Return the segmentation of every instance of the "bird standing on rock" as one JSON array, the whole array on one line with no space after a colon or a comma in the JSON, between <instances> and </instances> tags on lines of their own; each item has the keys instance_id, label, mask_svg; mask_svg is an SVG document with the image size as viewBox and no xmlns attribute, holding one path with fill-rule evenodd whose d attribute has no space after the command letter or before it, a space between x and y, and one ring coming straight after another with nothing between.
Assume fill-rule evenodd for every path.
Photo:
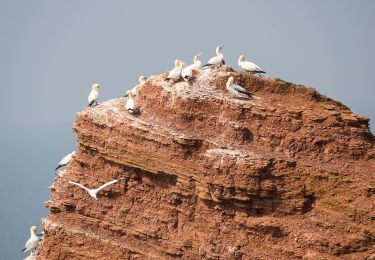
<instances>
[{"instance_id":1,"label":"bird standing on rock","mask_svg":"<svg viewBox=\"0 0 375 260\"><path fill-rule=\"evenodd\" d=\"M173 79L171 80L177 80L179 79L181 75L182 69L183 64L181 60L177 59L176 58L175 63L174 61L175 66L169 73L167 77L167 80Z\"/></svg>"},{"instance_id":2,"label":"bird standing on rock","mask_svg":"<svg viewBox=\"0 0 375 260\"><path fill-rule=\"evenodd\" d=\"M138 80L139 80L139 84L132 88L131 91L133 95L137 95L140 88L147 80L147 77L143 75L141 75Z\"/></svg>"},{"instance_id":3,"label":"bird standing on rock","mask_svg":"<svg viewBox=\"0 0 375 260\"><path fill-rule=\"evenodd\" d=\"M97 100L99 95L99 91L100 87L98 83L97 85L96 83L92 85L92 89L88 97L89 104L88 107L92 107L96 102L97 105Z\"/></svg>"},{"instance_id":4,"label":"bird standing on rock","mask_svg":"<svg viewBox=\"0 0 375 260\"><path fill-rule=\"evenodd\" d=\"M133 97L132 91L127 91L125 97L128 97L125 107L128 112L132 114L136 113L137 109L137 106Z\"/></svg>"},{"instance_id":5,"label":"bird standing on rock","mask_svg":"<svg viewBox=\"0 0 375 260\"><path fill-rule=\"evenodd\" d=\"M234 97L239 98L248 98L252 95L250 93L246 91L246 89L239 85L233 84L234 80L235 79L231 76L230 76L227 81L226 86L227 89Z\"/></svg>"},{"instance_id":6,"label":"bird standing on rock","mask_svg":"<svg viewBox=\"0 0 375 260\"><path fill-rule=\"evenodd\" d=\"M224 56L222 53L222 49L224 45L222 44L216 48L216 56L212 57L208 62L207 64L202 67L218 67L222 65L225 65Z\"/></svg>"},{"instance_id":7,"label":"bird standing on rock","mask_svg":"<svg viewBox=\"0 0 375 260\"><path fill-rule=\"evenodd\" d=\"M262 70L259 66L252 62L246 60L246 58L244 55L240 55L238 61L238 66L244 70L250 73L251 74L261 74L266 73L266 72Z\"/></svg>"},{"instance_id":8,"label":"bird standing on rock","mask_svg":"<svg viewBox=\"0 0 375 260\"><path fill-rule=\"evenodd\" d=\"M193 59L193 64L192 64L188 66L183 68L181 74L182 78L186 81L190 81L189 80L193 74L193 70L197 70L200 69L201 65L202 62L199 60L201 53L195 55Z\"/></svg>"},{"instance_id":9,"label":"bird standing on rock","mask_svg":"<svg viewBox=\"0 0 375 260\"><path fill-rule=\"evenodd\" d=\"M21 252L30 251L33 253L37 247L39 243L39 239L36 234L37 228L36 226L32 226L30 229L30 233L31 233L30 237L26 243L25 246L26 247L22 249Z\"/></svg>"}]
</instances>

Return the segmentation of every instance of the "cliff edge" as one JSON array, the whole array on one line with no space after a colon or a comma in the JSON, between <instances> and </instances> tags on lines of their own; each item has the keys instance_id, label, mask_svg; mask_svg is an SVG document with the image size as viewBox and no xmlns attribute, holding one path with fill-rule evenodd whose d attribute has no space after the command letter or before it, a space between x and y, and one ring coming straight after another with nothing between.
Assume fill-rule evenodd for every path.
<instances>
[{"instance_id":1,"label":"cliff edge","mask_svg":"<svg viewBox=\"0 0 375 260\"><path fill-rule=\"evenodd\" d=\"M93 188L113 179L121 180L98 193L98 201L90 197L87 192L57 176L51 190L52 198L45 204L50 210L49 216L43 220L44 238L37 255L41 259L216 259L375 259L375 139L368 127L368 118L352 113L348 107L320 94L316 90L277 79L259 78L224 67L217 69L208 69L196 75L191 85L185 82L169 83L165 81L166 73L151 77L140 89L135 101L141 106L139 115L131 115L125 109L125 98L109 100L93 108L87 108L78 113L73 128L77 135L78 152L62 176ZM225 82L230 75L253 95L249 100L233 99L225 88Z\"/></svg>"}]
</instances>

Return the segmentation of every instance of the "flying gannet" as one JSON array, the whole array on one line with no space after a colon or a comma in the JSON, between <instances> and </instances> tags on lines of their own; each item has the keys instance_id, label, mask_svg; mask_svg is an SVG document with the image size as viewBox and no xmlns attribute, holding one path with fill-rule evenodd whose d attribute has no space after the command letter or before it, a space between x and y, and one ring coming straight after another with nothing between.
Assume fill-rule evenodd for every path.
<instances>
[{"instance_id":1,"label":"flying gannet","mask_svg":"<svg viewBox=\"0 0 375 260\"><path fill-rule=\"evenodd\" d=\"M90 196L94 198L94 199L98 199L97 197L97 193L101 190L108 186L117 182L119 180L113 180L106 183L95 189L89 189L83 185L79 183L68 180L68 182L72 184L82 188L88 192Z\"/></svg>"},{"instance_id":2,"label":"flying gannet","mask_svg":"<svg viewBox=\"0 0 375 260\"><path fill-rule=\"evenodd\" d=\"M208 62L207 64L202 67L214 67L218 66L225 65L224 56L222 53L222 49L224 45L222 44L216 48L216 56L212 57Z\"/></svg>"},{"instance_id":3,"label":"flying gannet","mask_svg":"<svg viewBox=\"0 0 375 260\"><path fill-rule=\"evenodd\" d=\"M125 107L128 112L132 114L136 113L137 109L137 106L133 97L133 95L132 91L127 91L125 97L128 97Z\"/></svg>"},{"instance_id":4,"label":"flying gannet","mask_svg":"<svg viewBox=\"0 0 375 260\"><path fill-rule=\"evenodd\" d=\"M146 83L147 79L147 77L142 75L141 75L138 80L139 80L139 84L132 88L131 91L133 95L137 95L140 88L142 86Z\"/></svg>"},{"instance_id":5,"label":"flying gannet","mask_svg":"<svg viewBox=\"0 0 375 260\"><path fill-rule=\"evenodd\" d=\"M96 103L97 103L97 100L99 95L99 91L100 87L98 83L97 85L96 83L92 85L92 89L88 97L89 104L88 107L90 107Z\"/></svg>"},{"instance_id":6,"label":"flying gannet","mask_svg":"<svg viewBox=\"0 0 375 260\"><path fill-rule=\"evenodd\" d=\"M244 70L250 73L251 74L259 74L266 73L266 72L262 70L259 66L252 62L246 60L246 58L244 55L240 55L238 61L238 66Z\"/></svg>"},{"instance_id":7,"label":"flying gannet","mask_svg":"<svg viewBox=\"0 0 375 260\"><path fill-rule=\"evenodd\" d=\"M72 152L63 157L61 161L59 162L57 168L56 166L55 171L62 167L66 166L71 160L72 158L75 153L75 151Z\"/></svg>"},{"instance_id":8,"label":"flying gannet","mask_svg":"<svg viewBox=\"0 0 375 260\"><path fill-rule=\"evenodd\" d=\"M197 70L200 69L201 65L201 63L200 59L201 53L195 55L193 59L193 64L192 64L188 66L183 68L181 74L182 78L186 81L188 81L191 77L193 73L193 70Z\"/></svg>"},{"instance_id":9,"label":"flying gannet","mask_svg":"<svg viewBox=\"0 0 375 260\"><path fill-rule=\"evenodd\" d=\"M249 98L251 94L244 89L243 87L239 85L233 84L234 78L231 76L230 76L227 81L226 86L227 89L234 97L239 98Z\"/></svg>"},{"instance_id":10,"label":"flying gannet","mask_svg":"<svg viewBox=\"0 0 375 260\"><path fill-rule=\"evenodd\" d=\"M26 243L24 248L20 251L22 252L27 251L31 251L31 253L33 253L37 247L39 243L39 239L37 235L36 234L37 228L36 226L32 226L30 229L30 233L31 233L30 237Z\"/></svg>"},{"instance_id":11,"label":"flying gannet","mask_svg":"<svg viewBox=\"0 0 375 260\"><path fill-rule=\"evenodd\" d=\"M178 59L176 59L174 63L175 65L175 66L169 73L167 77L167 80L173 79L174 80L178 80L180 78L182 69L182 61Z\"/></svg>"}]
</instances>

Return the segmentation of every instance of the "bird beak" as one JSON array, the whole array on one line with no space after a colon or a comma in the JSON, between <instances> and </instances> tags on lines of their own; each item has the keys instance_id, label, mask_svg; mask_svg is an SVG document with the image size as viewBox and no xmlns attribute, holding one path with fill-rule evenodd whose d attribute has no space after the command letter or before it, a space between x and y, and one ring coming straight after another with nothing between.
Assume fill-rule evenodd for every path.
<instances>
[{"instance_id":1,"label":"bird beak","mask_svg":"<svg viewBox=\"0 0 375 260\"><path fill-rule=\"evenodd\" d=\"M219 49L220 48L224 47L224 44L220 44L222 45L219 45Z\"/></svg>"}]
</instances>

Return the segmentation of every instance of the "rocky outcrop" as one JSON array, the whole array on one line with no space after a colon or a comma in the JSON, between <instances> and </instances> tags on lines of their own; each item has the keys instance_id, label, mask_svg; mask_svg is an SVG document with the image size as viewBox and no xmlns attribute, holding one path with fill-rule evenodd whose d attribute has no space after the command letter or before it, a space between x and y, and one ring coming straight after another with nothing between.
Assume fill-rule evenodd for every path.
<instances>
[{"instance_id":1,"label":"rocky outcrop","mask_svg":"<svg viewBox=\"0 0 375 260\"><path fill-rule=\"evenodd\" d=\"M185 82L167 83L164 74L152 77L140 90L136 100L140 107L139 115L130 115L124 108L125 98L111 100L78 113L73 128L77 135L78 151L62 178L57 176L51 192L53 198L45 203L50 210L49 216L43 220L44 240L37 255L49 259L307 259L375 259L375 139L368 127L368 118L354 114L344 105L320 94L316 90L277 79L259 78L224 68L203 71L197 74L191 85ZM229 75L254 95L248 101L231 98L224 87ZM89 187L96 187L112 179L121 179L118 183L108 187L98 194L98 200L93 199L83 190L68 183L64 178L77 181Z\"/></svg>"}]
</instances>

